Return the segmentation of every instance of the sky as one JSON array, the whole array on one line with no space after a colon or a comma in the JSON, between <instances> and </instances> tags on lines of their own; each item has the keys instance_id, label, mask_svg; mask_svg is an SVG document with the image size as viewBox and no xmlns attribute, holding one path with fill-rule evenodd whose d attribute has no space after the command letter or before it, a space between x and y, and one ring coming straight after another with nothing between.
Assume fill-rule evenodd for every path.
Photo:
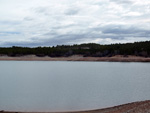
<instances>
[{"instance_id":1,"label":"sky","mask_svg":"<svg viewBox=\"0 0 150 113\"><path fill-rule=\"evenodd\" d=\"M150 0L0 0L0 47L21 46L27 47L44 46L67 45L86 43L97 43L101 44L122 43L142 41L150 40Z\"/></svg>"}]
</instances>

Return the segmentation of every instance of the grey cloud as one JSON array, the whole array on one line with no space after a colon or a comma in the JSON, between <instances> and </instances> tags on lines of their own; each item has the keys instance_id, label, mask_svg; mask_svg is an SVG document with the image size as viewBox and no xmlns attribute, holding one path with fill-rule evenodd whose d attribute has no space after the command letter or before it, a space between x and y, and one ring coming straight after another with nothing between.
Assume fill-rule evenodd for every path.
<instances>
[{"instance_id":1,"label":"grey cloud","mask_svg":"<svg viewBox=\"0 0 150 113\"><path fill-rule=\"evenodd\" d=\"M54 45L53 46L57 45L68 44L72 44L74 42L78 43L79 41L84 39L86 38L83 33L83 35L78 35L71 34L67 35L57 35L55 38L43 39L36 37L33 38L29 41L28 42L26 41L10 42L6 42L0 45L3 46L8 46L6 47L10 46L8 47L15 46L19 46L30 47L45 46L50 46Z\"/></svg>"},{"instance_id":2,"label":"grey cloud","mask_svg":"<svg viewBox=\"0 0 150 113\"><path fill-rule=\"evenodd\" d=\"M25 21L33 21L34 19L30 17L26 17L22 20Z\"/></svg>"},{"instance_id":3,"label":"grey cloud","mask_svg":"<svg viewBox=\"0 0 150 113\"><path fill-rule=\"evenodd\" d=\"M96 5L100 6L107 5L105 2L101 1L98 1L94 3L91 5Z\"/></svg>"},{"instance_id":4,"label":"grey cloud","mask_svg":"<svg viewBox=\"0 0 150 113\"><path fill-rule=\"evenodd\" d=\"M68 44L72 42L76 43L84 40L93 40L101 38L102 39L108 38L115 39L119 39L121 40L125 38L120 36L119 38L117 35L103 34L100 33L100 29L98 30L97 28L97 32L93 33L93 30L95 30L95 28L91 29L92 28L88 29L84 32L86 33L71 33L60 35L62 34L58 34L55 32L49 32L45 34L45 37L53 36L54 37L50 39L46 39L46 41L44 42L49 43L51 42L51 44L57 44L55 43L60 44L62 43L63 44Z\"/></svg>"},{"instance_id":5,"label":"grey cloud","mask_svg":"<svg viewBox=\"0 0 150 113\"><path fill-rule=\"evenodd\" d=\"M21 24L21 21L17 21L7 20L0 20L0 25L16 25Z\"/></svg>"},{"instance_id":6,"label":"grey cloud","mask_svg":"<svg viewBox=\"0 0 150 113\"><path fill-rule=\"evenodd\" d=\"M41 45L41 43L33 42L22 41L14 42L16 41L12 42L9 42L7 41L3 43L2 42L1 47L10 47L14 46L27 47L36 47Z\"/></svg>"},{"instance_id":7,"label":"grey cloud","mask_svg":"<svg viewBox=\"0 0 150 113\"><path fill-rule=\"evenodd\" d=\"M33 10L37 13L43 13L47 11L47 7L38 7Z\"/></svg>"},{"instance_id":8,"label":"grey cloud","mask_svg":"<svg viewBox=\"0 0 150 113\"><path fill-rule=\"evenodd\" d=\"M67 15L74 15L78 14L79 10L77 9L69 9L64 13Z\"/></svg>"},{"instance_id":9,"label":"grey cloud","mask_svg":"<svg viewBox=\"0 0 150 113\"><path fill-rule=\"evenodd\" d=\"M130 27L126 28L126 26L115 26L109 25L111 26L107 26L102 29L102 32L105 34L109 34L122 35L126 36L127 35L140 36L138 37L142 36L141 37L145 36L146 37L150 36L150 31L145 29L138 28L135 26Z\"/></svg>"},{"instance_id":10,"label":"grey cloud","mask_svg":"<svg viewBox=\"0 0 150 113\"><path fill-rule=\"evenodd\" d=\"M54 45L71 44L76 43L83 42L86 40L107 39L105 38L108 38L114 40L126 40L126 38L135 37L141 37L141 38L145 37L148 39L150 39L150 31L145 29L139 28L135 26L116 25L115 25L112 24L103 26L99 25L98 27L90 28L85 29L85 32L83 33L78 32L74 33L70 32L71 33L62 34L58 33L57 30L58 28L59 30L59 26L54 30L46 32L47 33L42 34L39 36L30 38L30 41L11 42L5 42L5 45L10 46L28 46L32 47L39 46L50 46ZM63 29L63 26L60 26L60 29ZM71 30L71 26L69 26L70 28Z\"/></svg>"},{"instance_id":11,"label":"grey cloud","mask_svg":"<svg viewBox=\"0 0 150 113\"><path fill-rule=\"evenodd\" d=\"M50 15L50 11L48 7L39 7L35 8L32 8L33 11L38 14L42 14L46 16L49 15Z\"/></svg>"},{"instance_id":12,"label":"grey cloud","mask_svg":"<svg viewBox=\"0 0 150 113\"><path fill-rule=\"evenodd\" d=\"M133 26L119 25L107 25L105 26L101 26L91 29L92 32L92 30L94 31L101 32L101 34L99 34L100 38L105 39L105 38L109 38L113 40L113 39L117 40L121 40L119 41L123 40L130 39L130 37L142 38L141 39L144 37L150 40L150 31L147 29L138 28L137 26Z\"/></svg>"},{"instance_id":13,"label":"grey cloud","mask_svg":"<svg viewBox=\"0 0 150 113\"><path fill-rule=\"evenodd\" d=\"M98 26L100 27L86 29L84 33L69 33L65 34L61 35L63 34L58 34L54 29L53 33L52 31L50 32L46 32L48 33L44 34L44 37L52 37L43 41L46 45L55 44L53 45L60 44L69 44L71 42L80 42L81 40L85 40L90 39L88 40L100 39L104 39L109 38L113 40L113 39L120 40L125 40L126 38L133 37L145 37L149 38L150 36L150 31L145 29L136 28L136 26L131 26L131 27L120 25L108 25L104 26ZM93 32L94 31L96 32Z\"/></svg>"},{"instance_id":14,"label":"grey cloud","mask_svg":"<svg viewBox=\"0 0 150 113\"><path fill-rule=\"evenodd\" d=\"M130 0L110 0L110 2L114 2L120 4L130 4L134 3Z\"/></svg>"},{"instance_id":15,"label":"grey cloud","mask_svg":"<svg viewBox=\"0 0 150 113\"><path fill-rule=\"evenodd\" d=\"M70 25L66 25L60 26L60 25L52 27L50 28L53 30L65 29L66 28L71 28L75 26L78 26L78 24L68 24Z\"/></svg>"},{"instance_id":16,"label":"grey cloud","mask_svg":"<svg viewBox=\"0 0 150 113\"><path fill-rule=\"evenodd\" d=\"M36 37L32 37L31 40L31 42L35 42L33 44L31 43L25 44L23 45L38 46L40 45L41 46L45 45L46 46L58 45L65 44L70 44L82 42L85 40L93 38L91 39L95 39L99 37L99 34L93 34L87 31L88 32L82 33L73 33L63 34L59 34L55 31L51 31L49 32L48 32L44 34L43 33L43 38Z\"/></svg>"},{"instance_id":17,"label":"grey cloud","mask_svg":"<svg viewBox=\"0 0 150 113\"><path fill-rule=\"evenodd\" d=\"M80 9L78 9L80 8L74 5L68 6L70 5L63 6L67 9L64 9L59 8L56 10L54 9L55 7L48 6L44 7L39 7L31 9L36 13L39 14L49 15L53 14L54 15L58 15L58 13L64 15L64 16L67 15L74 15L78 14ZM65 14L62 13L63 11L64 13Z\"/></svg>"},{"instance_id":18,"label":"grey cloud","mask_svg":"<svg viewBox=\"0 0 150 113\"><path fill-rule=\"evenodd\" d=\"M20 34L22 33L15 31L0 31L0 36L15 35Z\"/></svg>"},{"instance_id":19,"label":"grey cloud","mask_svg":"<svg viewBox=\"0 0 150 113\"><path fill-rule=\"evenodd\" d=\"M23 4L22 7L14 9L17 6L15 2L13 5L8 2L5 6L10 5L10 9L14 8L13 11L9 11L1 4L3 6L1 11L0 22L0 35L1 43L5 41L5 45L9 45L36 46L48 46L60 44L67 44L85 42L88 40L92 42L92 41L101 39L105 40L107 38L111 40L106 40L109 44L113 40L117 40L118 42L124 40L124 42L132 37L141 38L141 40L150 39L149 22L150 17L149 15L150 11L147 2L143 3L143 1L125 0L99 0L93 1L89 0L77 1L75 0L70 2L66 0L56 1L51 0L41 1L39 0L39 3L35 5L35 3L31 0L29 1L30 5ZM25 40L23 41L17 41L19 40ZM8 32L13 31L15 32Z\"/></svg>"}]
</instances>

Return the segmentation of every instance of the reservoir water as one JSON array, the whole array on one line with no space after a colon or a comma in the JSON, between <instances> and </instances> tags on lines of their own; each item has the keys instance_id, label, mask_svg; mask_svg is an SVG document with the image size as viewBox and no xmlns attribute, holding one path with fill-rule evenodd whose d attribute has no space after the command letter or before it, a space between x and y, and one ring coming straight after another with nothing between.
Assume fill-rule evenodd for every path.
<instances>
[{"instance_id":1,"label":"reservoir water","mask_svg":"<svg viewBox=\"0 0 150 113\"><path fill-rule=\"evenodd\" d=\"M76 62L54 61L0 61L0 110L19 111L74 111L96 109L123 104L135 101L148 100L150 99L150 63L132 63L110 62Z\"/></svg>"}]
</instances>

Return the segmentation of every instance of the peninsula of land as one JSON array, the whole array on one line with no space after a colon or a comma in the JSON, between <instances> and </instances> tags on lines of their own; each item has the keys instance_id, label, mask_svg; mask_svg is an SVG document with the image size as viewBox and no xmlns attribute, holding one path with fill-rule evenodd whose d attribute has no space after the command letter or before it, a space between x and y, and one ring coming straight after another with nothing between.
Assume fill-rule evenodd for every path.
<instances>
[{"instance_id":1,"label":"peninsula of land","mask_svg":"<svg viewBox=\"0 0 150 113\"><path fill-rule=\"evenodd\" d=\"M68 112L70 111L66 112L52 112L55 113L150 113L150 100L147 100L145 101L134 102L130 103L121 105L107 108L94 110L80 111L74 111ZM53 113L51 112L24 112L10 111L6 111L2 110L1 112L0 110L0 113Z\"/></svg>"},{"instance_id":2,"label":"peninsula of land","mask_svg":"<svg viewBox=\"0 0 150 113\"><path fill-rule=\"evenodd\" d=\"M150 62L150 41L146 41L144 42L140 42L121 44L115 44L103 45L92 43L84 44L76 45L78 44L70 45L59 45L51 47L20 47L16 46L10 47L0 47L0 60L22 60L27 61L25 60L31 61L33 60L38 61L105 61L124 62Z\"/></svg>"},{"instance_id":3,"label":"peninsula of land","mask_svg":"<svg viewBox=\"0 0 150 113\"><path fill-rule=\"evenodd\" d=\"M30 55L20 56L14 57L3 55L5 56L0 56L0 61L98 61L113 62L150 62L150 57L145 57L135 56L131 56L125 57L121 55L118 55L110 57L85 57L81 55L75 55L67 57L48 57L50 56L39 57L35 55Z\"/></svg>"}]
</instances>

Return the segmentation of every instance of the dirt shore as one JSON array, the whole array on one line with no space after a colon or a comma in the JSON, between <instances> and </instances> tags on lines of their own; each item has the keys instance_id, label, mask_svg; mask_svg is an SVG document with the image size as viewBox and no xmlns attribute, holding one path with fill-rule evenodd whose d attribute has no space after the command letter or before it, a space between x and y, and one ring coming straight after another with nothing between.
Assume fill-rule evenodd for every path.
<instances>
[{"instance_id":1,"label":"dirt shore","mask_svg":"<svg viewBox=\"0 0 150 113\"><path fill-rule=\"evenodd\" d=\"M69 112L61 112L62 113L150 113L150 100L146 100L146 101L135 102L121 105L113 107L101 109L87 111L83 111ZM0 113L53 113L51 112L16 112L4 111L0 111ZM55 112L55 113L59 113L59 112Z\"/></svg>"},{"instance_id":2,"label":"dirt shore","mask_svg":"<svg viewBox=\"0 0 150 113\"><path fill-rule=\"evenodd\" d=\"M10 61L8 60L21 61L102 61L117 62L150 62L150 57L146 58L144 57L132 56L124 57L120 55L118 55L111 57L84 57L81 55L75 55L68 57L47 57L49 56L42 57L38 57L34 55L25 55L27 56L14 57L4 56L0 56L0 60L4 60L3 61L5 60Z\"/></svg>"}]
</instances>

